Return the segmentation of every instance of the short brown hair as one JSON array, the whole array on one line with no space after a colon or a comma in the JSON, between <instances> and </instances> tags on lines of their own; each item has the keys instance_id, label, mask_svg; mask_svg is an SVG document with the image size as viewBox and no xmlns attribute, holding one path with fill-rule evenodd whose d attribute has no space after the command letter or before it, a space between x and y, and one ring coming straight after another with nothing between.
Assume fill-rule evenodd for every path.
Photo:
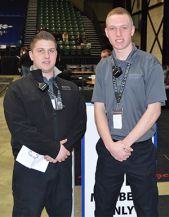
<instances>
[{"instance_id":1,"label":"short brown hair","mask_svg":"<svg viewBox=\"0 0 169 217\"><path fill-rule=\"evenodd\" d=\"M107 15L106 20L107 22L107 18L113 15L128 15L128 16L130 19L133 25L133 21L130 13L124 8L120 7L115 7L117 8L113 8Z\"/></svg>"},{"instance_id":2,"label":"short brown hair","mask_svg":"<svg viewBox=\"0 0 169 217\"><path fill-rule=\"evenodd\" d=\"M102 50L100 55L102 59L103 58L104 58L111 55L112 53L112 51L108 49L103 49L105 50ZM104 56L104 54L105 54L105 55Z\"/></svg>"},{"instance_id":3,"label":"short brown hair","mask_svg":"<svg viewBox=\"0 0 169 217\"><path fill-rule=\"evenodd\" d=\"M34 46L35 45L37 41L42 40L49 40L54 42L57 48L57 46L56 41L54 36L50 33L46 31L41 31L33 37L31 42L30 45L30 49L33 50Z\"/></svg>"}]
</instances>

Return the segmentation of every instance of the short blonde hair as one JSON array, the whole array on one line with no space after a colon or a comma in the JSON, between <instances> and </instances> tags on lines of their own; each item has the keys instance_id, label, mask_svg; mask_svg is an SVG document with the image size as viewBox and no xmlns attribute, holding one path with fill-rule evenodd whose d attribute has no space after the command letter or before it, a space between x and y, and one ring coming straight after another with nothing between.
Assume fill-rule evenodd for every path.
<instances>
[{"instance_id":1,"label":"short blonde hair","mask_svg":"<svg viewBox=\"0 0 169 217\"><path fill-rule=\"evenodd\" d=\"M133 21L130 13L124 8L120 7L115 7L117 8L113 8L107 15L106 20L106 22L108 18L113 15L127 15L130 19L133 26Z\"/></svg>"}]
</instances>

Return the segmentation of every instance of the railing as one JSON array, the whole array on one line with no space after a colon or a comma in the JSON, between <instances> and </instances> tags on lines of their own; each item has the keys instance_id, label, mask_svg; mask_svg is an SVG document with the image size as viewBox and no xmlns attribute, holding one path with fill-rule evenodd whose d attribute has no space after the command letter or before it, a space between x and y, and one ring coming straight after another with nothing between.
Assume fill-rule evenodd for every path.
<instances>
[{"instance_id":1,"label":"railing","mask_svg":"<svg viewBox=\"0 0 169 217\"><path fill-rule=\"evenodd\" d=\"M93 23L99 39L99 41L102 47L104 46L104 39L102 30L99 24L98 23L97 17L94 11L91 7L89 3L87 2L89 1L84 1L84 12L87 16Z\"/></svg>"}]
</instances>

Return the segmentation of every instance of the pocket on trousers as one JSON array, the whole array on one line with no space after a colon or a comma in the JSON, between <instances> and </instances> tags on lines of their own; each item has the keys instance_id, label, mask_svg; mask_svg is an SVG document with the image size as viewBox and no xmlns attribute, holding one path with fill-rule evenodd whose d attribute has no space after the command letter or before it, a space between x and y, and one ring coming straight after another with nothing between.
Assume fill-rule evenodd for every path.
<instances>
[{"instance_id":1,"label":"pocket on trousers","mask_svg":"<svg viewBox=\"0 0 169 217\"><path fill-rule=\"evenodd\" d=\"M106 156L104 155L108 156L112 156L111 155L107 149L106 148L104 144L102 139L100 138L97 143L96 146L96 150L98 155L101 156Z\"/></svg>"}]
</instances>

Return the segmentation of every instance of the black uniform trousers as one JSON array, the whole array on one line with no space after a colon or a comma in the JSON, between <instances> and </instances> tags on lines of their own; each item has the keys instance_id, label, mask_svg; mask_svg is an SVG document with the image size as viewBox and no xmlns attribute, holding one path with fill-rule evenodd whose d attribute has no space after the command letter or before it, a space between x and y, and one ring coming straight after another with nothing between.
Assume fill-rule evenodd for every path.
<instances>
[{"instance_id":1,"label":"black uniform trousers","mask_svg":"<svg viewBox=\"0 0 169 217\"><path fill-rule=\"evenodd\" d=\"M15 161L14 165L13 178L13 192L14 204L12 217L40 217L43 209L45 207L47 212L50 217L70 217L72 209L72 158L71 156L63 162L54 164L49 163L48 167L45 173L32 169L30 169Z\"/></svg>"},{"instance_id":2,"label":"black uniform trousers","mask_svg":"<svg viewBox=\"0 0 169 217\"><path fill-rule=\"evenodd\" d=\"M130 157L126 161L120 162L113 158L105 147L101 138L98 142L96 147L98 155L98 160L96 169L95 180L94 192L95 206L95 217L112 217L115 212L116 204L120 191L122 185L124 180L124 175L126 172L126 179L129 184L131 188L133 199L134 206L138 217L158 217L158 194L156 176L156 148L150 139L143 142L136 143L132 145L133 151Z\"/></svg>"}]
</instances>

